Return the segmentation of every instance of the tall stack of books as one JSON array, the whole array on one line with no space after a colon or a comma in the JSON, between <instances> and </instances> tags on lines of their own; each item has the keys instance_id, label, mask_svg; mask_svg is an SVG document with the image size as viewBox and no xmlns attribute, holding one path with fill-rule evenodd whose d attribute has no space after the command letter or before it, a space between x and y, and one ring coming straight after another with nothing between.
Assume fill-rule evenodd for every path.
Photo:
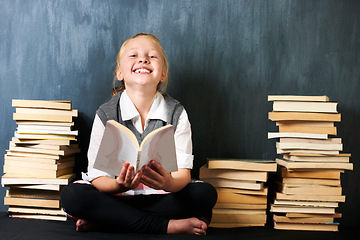
<instances>
[{"instance_id":1,"label":"tall stack of books","mask_svg":"<svg viewBox=\"0 0 360 240\"><path fill-rule=\"evenodd\" d=\"M75 162L75 154L80 152L78 144L74 144L78 132L72 129L74 124L73 117L77 117L77 110L73 109L70 101L17 100L12 100L12 106L17 108L12 118L17 122L17 129L10 143L4 158L4 176L2 176L2 185L9 188L4 199L4 204L9 206L8 213L13 217L44 219L55 220L66 220L66 214L61 210L59 198L62 187L74 179L73 167Z\"/></svg>"},{"instance_id":2,"label":"tall stack of books","mask_svg":"<svg viewBox=\"0 0 360 240\"><path fill-rule=\"evenodd\" d=\"M268 190L265 184L268 178L268 172L276 172L277 166L275 161L271 160L256 160L234 159L208 159L208 163L201 168L199 178L202 180L211 184L217 189L218 199L213 211L213 217L210 226L213 227L226 228L256 226L263 226L266 224L267 196Z\"/></svg>"},{"instance_id":3,"label":"tall stack of books","mask_svg":"<svg viewBox=\"0 0 360 240\"><path fill-rule=\"evenodd\" d=\"M342 139L335 137L337 133L335 122L341 122L341 115L337 110L337 102L330 102L328 97L324 96L268 96L268 100L273 102L273 111L269 113L269 119L276 122L280 132L268 132L268 138L279 138L276 144L277 154L283 155L275 160L280 167L281 178L278 184L278 190L274 202L271 206L271 211L273 215L275 229L325 231L338 231L338 223L333 219L342 217L336 210L340 202L345 202L345 197L342 193L340 174L346 170L353 170L353 165L349 161L351 154L341 153L343 149Z\"/></svg>"}]
</instances>

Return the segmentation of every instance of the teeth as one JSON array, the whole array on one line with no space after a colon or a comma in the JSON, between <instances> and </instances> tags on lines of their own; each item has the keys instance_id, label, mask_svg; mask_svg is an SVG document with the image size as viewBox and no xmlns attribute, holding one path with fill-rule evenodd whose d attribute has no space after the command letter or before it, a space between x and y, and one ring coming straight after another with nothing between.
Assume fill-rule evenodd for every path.
<instances>
[{"instance_id":1,"label":"teeth","mask_svg":"<svg viewBox=\"0 0 360 240\"><path fill-rule=\"evenodd\" d=\"M151 72L147 69L141 68L142 69L138 69L134 72L139 73L149 73Z\"/></svg>"}]
</instances>

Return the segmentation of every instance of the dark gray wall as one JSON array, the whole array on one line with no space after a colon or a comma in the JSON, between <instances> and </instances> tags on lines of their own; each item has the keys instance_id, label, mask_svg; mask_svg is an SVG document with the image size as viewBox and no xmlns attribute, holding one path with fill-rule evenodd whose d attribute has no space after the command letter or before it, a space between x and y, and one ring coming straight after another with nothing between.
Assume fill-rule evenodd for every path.
<instances>
[{"instance_id":1,"label":"dark gray wall","mask_svg":"<svg viewBox=\"0 0 360 240\"><path fill-rule=\"evenodd\" d=\"M32 99L69 99L80 113L77 125L80 130L79 141L84 153L78 158L77 171L86 170L86 152L91 126L95 111L99 105L109 98L116 54L125 39L139 32L153 32L160 38L171 63L171 71L168 92L183 103L188 111L193 130L195 162L194 177L196 177L198 168L205 163L207 157L228 157L275 159L275 141L267 140L267 131L275 131L275 124L266 119L272 107L267 101L267 94L328 95L332 101L338 101L343 118L338 127L339 136L343 138L345 152L351 152L355 171L347 171L342 175L343 191L348 198L338 211L343 213L342 225L360 225L359 213L360 191L359 170L360 98L360 1L325 0L321 1L287 0L247 0L147 1L143 0L127 1L96 0L90 1L0 0L0 165L16 126L12 118L11 98ZM5 189L0 188L0 211L8 209L3 204Z\"/></svg>"}]
</instances>

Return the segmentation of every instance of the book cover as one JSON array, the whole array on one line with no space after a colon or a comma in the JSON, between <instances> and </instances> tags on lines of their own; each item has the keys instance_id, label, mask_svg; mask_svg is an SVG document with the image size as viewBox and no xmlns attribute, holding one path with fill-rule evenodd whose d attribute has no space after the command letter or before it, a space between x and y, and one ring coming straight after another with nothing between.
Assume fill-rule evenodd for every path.
<instances>
[{"instance_id":1,"label":"book cover","mask_svg":"<svg viewBox=\"0 0 360 240\"><path fill-rule=\"evenodd\" d=\"M253 159L230 159L212 158L208 158L208 168L211 169L236 169L240 170L257 171L263 171L274 172L277 170L277 166L275 161L271 160Z\"/></svg>"},{"instance_id":2,"label":"book cover","mask_svg":"<svg viewBox=\"0 0 360 240\"><path fill-rule=\"evenodd\" d=\"M273 111L268 113L268 119L272 121L327 121L340 122L341 120L341 113L319 113L299 112L277 112Z\"/></svg>"},{"instance_id":3,"label":"book cover","mask_svg":"<svg viewBox=\"0 0 360 240\"><path fill-rule=\"evenodd\" d=\"M328 134L323 134L305 133L286 132L268 132L268 139L281 138L294 138L313 139L328 139Z\"/></svg>"},{"instance_id":4,"label":"book cover","mask_svg":"<svg viewBox=\"0 0 360 240\"><path fill-rule=\"evenodd\" d=\"M297 169L319 169L328 170L333 169L331 170L338 169L349 170L353 170L353 164L351 163L341 162L339 163L335 162L331 162L324 164L325 163L309 162L296 162L288 160L282 159L276 159L276 162L280 165L287 168L288 170Z\"/></svg>"},{"instance_id":5,"label":"book cover","mask_svg":"<svg viewBox=\"0 0 360 240\"><path fill-rule=\"evenodd\" d=\"M15 107L22 107L37 108L56 109L67 110L71 110L72 106L71 101L69 100L59 100L55 101L41 100L29 100L17 99L13 99L12 102L12 106Z\"/></svg>"},{"instance_id":6,"label":"book cover","mask_svg":"<svg viewBox=\"0 0 360 240\"><path fill-rule=\"evenodd\" d=\"M268 101L299 101L322 102L327 102L329 101L329 97L325 96L312 96L294 95L268 95Z\"/></svg>"},{"instance_id":7,"label":"book cover","mask_svg":"<svg viewBox=\"0 0 360 240\"><path fill-rule=\"evenodd\" d=\"M345 202L345 195L305 195L300 193L294 194L288 194L277 192L276 195L276 199L281 200L286 200L305 201L326 201L341 202Z\"/></svg>"},{"instance_id":8,"label":"book cover","mask_svg":"<svg viewBox=\"0 0 360 240\"><path fill-rule=\"evenodd\" d=\"M304 102L292 101L274 101L273 104L273 111L286 112L309 112L330 113L337 113L337 102L308 102L302 101Z\"/></svg>"},{"instance_id":9,"label":"book cover","mask_svg":"<svg viewBox=\"0 0 360 240\"><path fill-rule=\"evenodd\" d=\"M275 229L284 230L295 230L314 231L338 231L338 224L334 223L331 224L329 223L324 224L314 223L313 224L309 223L304 224L298 223L290 223L278 222L274 221L274 227Z\"/></svg>"},{"instance_id":10,"label":"book cover","mask_svg":"<svg viewBox=\"0 0 360 240\"><path fill-rule=\"evenodd\" d=\"M333 223L334 221L334 217L328 217L328 215L322 216L319 214L309 217L289 217L281 215L274 214L273 217L273 218L276 222L293 223Z\"/></svg>"},{"instance_id":11,"label":"book cover","mask_svg":"<svg viewBox=\"0 0 360 240\"><path fill-rule=\"evenodd\" d=\"M227 179L247 181L255 181L266 182L268 177L268 173L263 171L247 171L232 169L209 169L206 164L204 166L200 168L199 175L200 180L205 180L209 178L214 178Z\"/></svg>"},{"instance_id":12,"label":"book cover","mask_svg":"<svg viewBox=\"0 0 360 240\"><path fill-rule=\"evenodd\" d=\"M220 188L218 187L225 188L233 188L237 189L237 188L241 189L256 190L262 190L264 187L263 183L259 183L255 181L252 182L248 181L243 181L227 179L215 178L207 178L209 179L204 179L204 181L209 183L215 187L216 188Z\"/></svg>"},{"instance_id":13,"label":"book cover","mask_svg":"<svg viewBox=\"0 0 360 240\"><path fill-rule=\"evenodd\" d=\"M284 159L297 162L322 162L324 163L329 162L349 162L351 154L328 155L323 155L307 154L295 153L292 153L288 154L284 154L283 157Z\"/></svg>"},{"instance_id":14,"label":"book cover","mask_svg":"<svg viewBox=\"0 0 360 240\"><path fill-rule=\"evenodd\" d=\"M76 176L75 172L70 174L60 176L57 178L36 178L18 177L14 175L10 174L6 174L2 176L1 181L2 186L6 186L9 187L12 185L37 185L37 184L41 185L45 184L46 186L47 184L54 185L66 185L73 181Z\"/></svg>"}]
</instances>

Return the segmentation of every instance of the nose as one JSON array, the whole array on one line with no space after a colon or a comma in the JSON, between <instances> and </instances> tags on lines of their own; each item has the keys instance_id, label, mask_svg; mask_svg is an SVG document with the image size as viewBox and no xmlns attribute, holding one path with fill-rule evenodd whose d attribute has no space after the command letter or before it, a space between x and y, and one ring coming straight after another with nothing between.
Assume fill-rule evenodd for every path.
<instances>
[{"instance_id":1,"label":"nose","mask_svg":"<svg viewBox=\"0 0 360 240\"><path fill-rule=\"evenodd\" d=\"M149 63L149 60L146 58L144 57L139 59L139 63Z\"/></svg>"}]
</instances>

